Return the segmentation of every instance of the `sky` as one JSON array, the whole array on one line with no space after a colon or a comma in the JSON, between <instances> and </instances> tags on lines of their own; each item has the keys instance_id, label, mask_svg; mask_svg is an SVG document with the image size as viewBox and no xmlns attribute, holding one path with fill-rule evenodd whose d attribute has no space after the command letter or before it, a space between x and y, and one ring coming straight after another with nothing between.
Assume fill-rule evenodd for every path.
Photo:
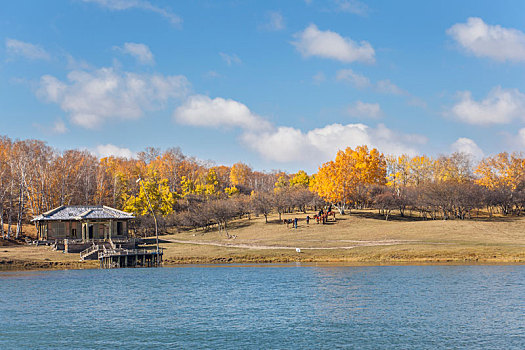
<instances>
[{"instance_id":1,"label":"sky","mask_svg":"<svg viewBox=\"0 0 525 350\"><path fill-rule=\"evenodd\" d=\"M385 154L425 154L432 156L462 151L477 159L504 151L525 151L525 1L398 1L316 0L262 1L62 0L49 1L7 0L0 2L0 134L15 139L41 139L58 150L85 149L101 157L110 155L132 157L147 147L180 147L185 154L227 166L242 161L259 170L315 171L319 165L334 158L337 150L362 145L377 148Z\"/></svg>"}]
</instances>

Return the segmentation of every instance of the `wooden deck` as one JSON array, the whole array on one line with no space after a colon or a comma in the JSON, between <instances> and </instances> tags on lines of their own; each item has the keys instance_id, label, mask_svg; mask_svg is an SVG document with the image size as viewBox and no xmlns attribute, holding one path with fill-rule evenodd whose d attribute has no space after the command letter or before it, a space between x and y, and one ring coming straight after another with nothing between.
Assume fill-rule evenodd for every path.
<instances>
[{"instance_id":1,"label":"wooden deck","mask_svg":"<svg viewBox=\"0 0 525 350\"><path fill-rule=\"evenodd\" d=\"M112 241L105 241L103 242L93 242L91 246L84 250L80 254L80 260L100 260L100 268L114 268L137 267L159 267L162 263L163 252L162 248L156 249L133 249L123 248L121 244L117 244Z\"/></svg>"},{"instance_id":2,"label":"wooden deck","mask_svg":"<svg viewBox=\"0 0 525 350\"><path fill-rule=\"evenodd\" d=\"M98 260L99 258L101 268L114 268L137 267L157 267L161 265L163 253L161 248L157 253L157 250L145 249L107 249L105 248L98 252Z\"/></svg>"}]
</instances>

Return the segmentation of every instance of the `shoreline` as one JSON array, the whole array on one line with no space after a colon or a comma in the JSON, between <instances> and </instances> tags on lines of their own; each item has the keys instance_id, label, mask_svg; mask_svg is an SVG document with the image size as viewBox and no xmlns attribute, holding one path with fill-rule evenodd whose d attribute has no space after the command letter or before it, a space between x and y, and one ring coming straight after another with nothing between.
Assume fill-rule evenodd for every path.
<instances>
[{"instance_id":1,"label":"shoreline","mask_svg":"<svg viewBox=\"0 0 525 350\"><path fill-rule=\"evenodd\" d=\"M525 217L507 218L497 218L488 221L434 220L425 221L397 220L378 220L369 209L340 217L329 225L302 225L295 229L291 229L277 221L277 215L272 215L268 224L262 216L238 219L229 224L230 235L226 236L215 229L182 231L168 230L159 237L160 246L164 249L163 262L166 267L198 265L208 265L212 266L242 264L305 264L351 266L395 266L412 265L417 266L440 265L525 265ZM101 267L98 260L80 261L80 254L66 254L46 246L33 246L23 243L0 246L0 271L62 270L67 269L92 269ZM155 241L154 237L145 237L145 246L153 248ZM296 213L282 215L284 219L294 217Z\"/></svg>"},{"instance_id":2,"label":"shoreline","mask_svg":"<svg viewBox=\"0 0 525 350\"><path fill-rule=\"evenodd\" d=\"M199 266L204 267L235 266L311 266L325 267L366 266L372 267L377 266L510 266L525 265L525 260L499 259L490 259L484 260L476 259L423 259L401 260L371 260L365 261L342 259L310 259L312 258L298 259L284 258L280 259L259 257L241 259L232 257L210 258L200 257L185 257L178 259L165 259L162 266L167 268ZM98 260L81 262L51 261L26 261L13 259L13 260L0 260L0 272L34 271L73 270L100 269Z\"/></svg>"}]
</instances>

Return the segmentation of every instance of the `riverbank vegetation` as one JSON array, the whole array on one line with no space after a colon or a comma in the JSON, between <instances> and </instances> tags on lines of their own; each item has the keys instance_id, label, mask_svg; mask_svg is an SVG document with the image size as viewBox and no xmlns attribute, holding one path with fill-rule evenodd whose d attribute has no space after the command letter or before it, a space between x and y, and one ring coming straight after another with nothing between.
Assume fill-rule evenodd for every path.
<instances>
[{"instance_id":1,"label":"riverbank vegetation","mask_svg":"<svg viewBox=\"0 0 525 350\"><path fill-rule=\"evenodd\" d=\"M165 266L180 264L263 263L288 263L292 262L378 265L385 264L525 264L525 217L495 214L490 218L488 213L482 211L470 220L432 220L407 216L403 217L396 213L387 221L375 210L353 209L351 215L337 216L336 221L329 221L324 225L315 221L306 222L306 216L313 216L313 211L282 213L282 219L299 218L297 229L282 223L277 212L269 213L267 222L263 215L233 219L229 224L230 239L214 228L207 231L203 228L178 231L176 227L169 228L161 237ZM99 266L97 261L79 262L78 254L66 254L53 250L47 246L32 246L17 244L0 247L0 270L95 268ZM28 234L34 234L34 228L30 226L23 227ZM146 243L153 247L155 240L150 238Z\"/></svg>"},{"instance_id":2,"label":"riverbank vegetation","mask_svg":"<svg viewBox=\"0 0 525 350\"><path fill-rule=\"evenodd\" d=\"M317 211L328 206L342 214L364 209L376 210L382 219L391 219L393 214L403 217L431 220L440 219L468 219L487 216L510 217L520 216L525 208L525 158L519 153L503 153L486 158L475 164L468 155L457 153L437 157L417 156L386 156L375 149L370 150L365 146L339 151L335 159L320 166L316 174L309 175L302 170L292 174L282 171L258 172L246 164L237 163L232 166L216 165L189 157L176 148L163 151L150 147L132 159L109 157L100 159L85 150L68 150L60 152L37 140L12 140L6 137L0 137L0 236L6 238L21 237L23 225L28 223L33 216L62 205L107 205L137 214L134 231L141 236L152 234L153 223L147 203L149 198L161 225L162 233L175 229L179 231L196 230L207 232L215 228L228 238L233 238L228 229L233 220L261 215L267 223L273 213L281 219L284 214L298 212ZM142 177L144 186L136 182Z\"/></svg>"}]
</instances>

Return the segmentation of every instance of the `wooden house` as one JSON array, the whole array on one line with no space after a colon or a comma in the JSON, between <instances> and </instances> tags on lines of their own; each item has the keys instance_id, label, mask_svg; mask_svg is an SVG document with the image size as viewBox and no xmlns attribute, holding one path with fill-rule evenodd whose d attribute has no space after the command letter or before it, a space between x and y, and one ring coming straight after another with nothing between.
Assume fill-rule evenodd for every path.
<instances>
[{"instance_id":1,"label":"wooden house","mask_svg":"<svg viewBox=\"0 0 525 350\"><path fill-rule=\"evenodd\" d=\"M82 242L89 242L105 240L127 240L129 237L128 231L129 221L135 217L132 214L109 207L105 206L61 206L35 217L32 221L36 223L38 238L39 241L59 241L63 242L67 240Z\"/></svg>"}]
</instances>

